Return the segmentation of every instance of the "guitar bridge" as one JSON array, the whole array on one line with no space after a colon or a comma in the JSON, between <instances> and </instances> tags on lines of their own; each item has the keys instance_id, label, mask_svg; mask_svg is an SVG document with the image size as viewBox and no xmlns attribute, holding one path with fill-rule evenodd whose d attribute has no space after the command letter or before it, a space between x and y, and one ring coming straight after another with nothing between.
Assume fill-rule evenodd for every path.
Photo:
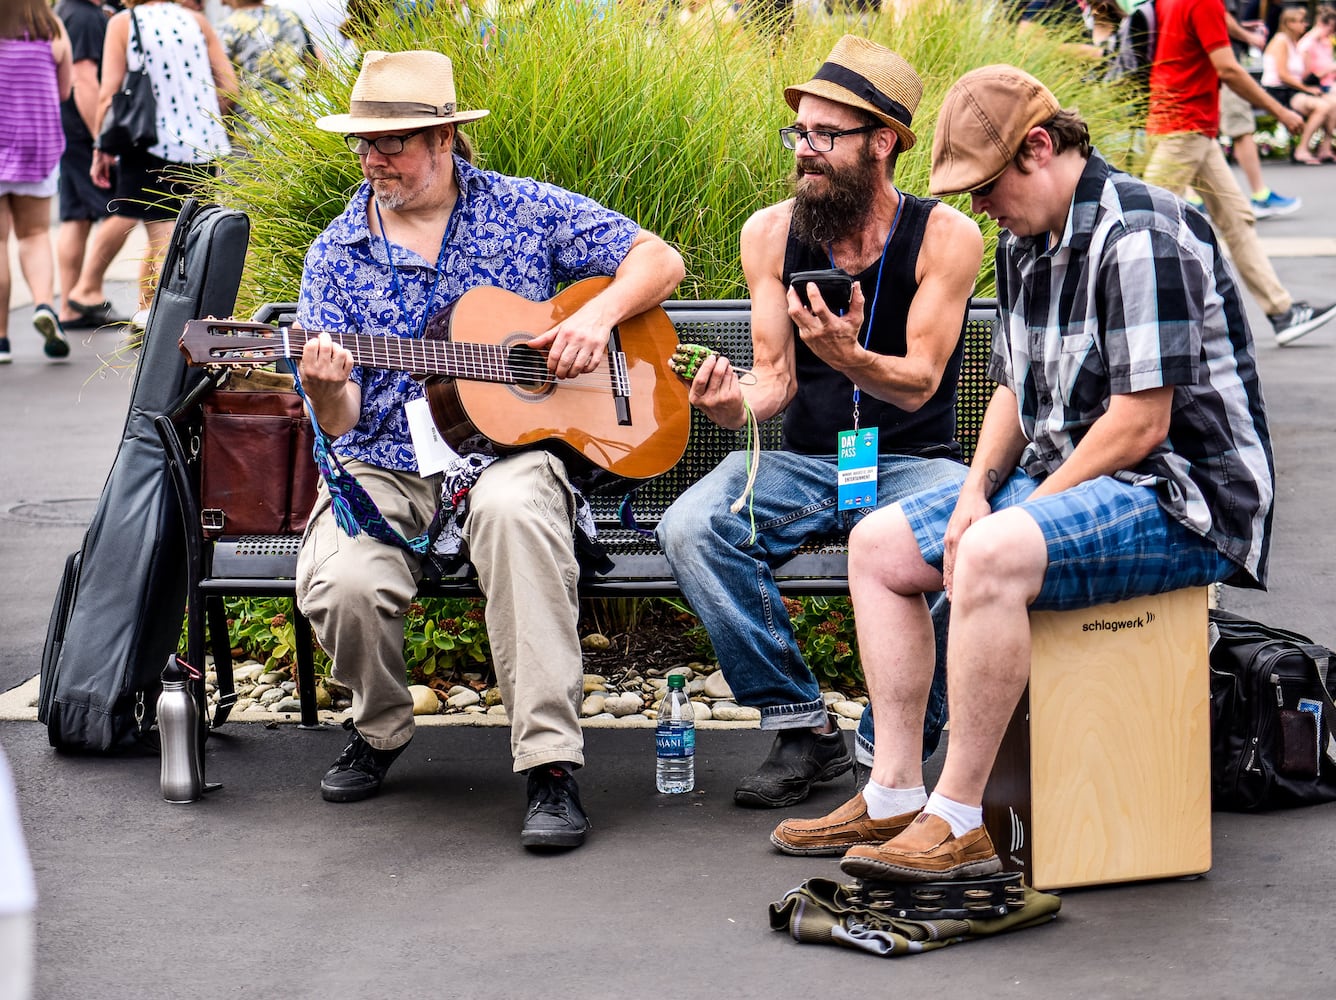
<instances>
[{"instance_id":1,"label":"guitar bridge","mask_svg":"<svg viewBox=\"0 0 1336 1000\"><path fill-rule=\"evenodd\" d=\"M630 408L630 382L625 353L621 349L619 329L614 325L609 340L609 371L613 401L616 411L618 425L627 426L632 424Z\"/></svg>"}]
</instances>

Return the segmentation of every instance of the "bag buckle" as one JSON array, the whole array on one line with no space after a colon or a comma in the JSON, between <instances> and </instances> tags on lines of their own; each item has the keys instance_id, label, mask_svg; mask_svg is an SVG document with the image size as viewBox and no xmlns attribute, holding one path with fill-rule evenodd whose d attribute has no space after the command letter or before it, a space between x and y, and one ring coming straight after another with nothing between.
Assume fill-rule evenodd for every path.
<instances>
[{"instance_id":1,"label":"bag buckle","mask_svg":"<svg viewBox=\"0 0 1336 1000\"><path fill-rule=\"evenodd\" d=\"M225 519L225 514L222 509L214 508L201 509L201 525L204 530L209 531L223 531Z\"/></svg>"}]
</instances>

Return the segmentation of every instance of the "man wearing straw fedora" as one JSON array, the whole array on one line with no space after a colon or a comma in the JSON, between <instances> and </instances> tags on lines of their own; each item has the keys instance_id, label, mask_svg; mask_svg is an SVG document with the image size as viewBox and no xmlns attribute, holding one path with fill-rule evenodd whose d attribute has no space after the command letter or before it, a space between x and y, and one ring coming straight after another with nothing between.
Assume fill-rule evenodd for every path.
<instances>
[{"instance_id":1,"label":"man wearing straw fedora","mask_svg":"<svg viewBox=\"0 0 1336 1000\"><path fill-rule=\"evenodd\" d=\"M895 881L931 881L989 875L1002 866L982 820L982 797L1005 729L1029 679L1031 609L1074 609L1221 581L1256 588L1265 583L1274 468L1251 335L1237 278L1206 218L1167 192L1114 169L1091 146L1088 125L1033 76L1010 65L971 70L945 96L934 141L931 189L938 194L969 193L973 207L1001 225L996 264L999 310L989 374L999 383L988 407L966 481L918 493L866 518L851 536L849 574L866 674L879 725L872 778L898 816L860 842L845 853L841 869L856 877ZM949 673L950 739L940 778L925 805L912 720L922 709L934 667L925 594L944 588L951 598ZM795 836L781 823L776 839Z\"/></svg>"},{"instance_id":2,"label":"man wearing straw fedora","mask_svg":"<svg viewBox=\"0 0 1336 1000\"><path fill-rule=\"evenodd\" d=\"M589 827L572 773L585 762L578 710L582 689L575 539L582 501L561 458L543 450L447 457L444 474L419 474L426 443L409 431L424 391L409 374L354 365L352 355L323 333L304 348L298 375L321 429L335 443L298 562L298 597L333 665L334 677L353 691L352 741L320 783L327 801L348 802L373 796L414 733L413 700L406 688L403 616L412 601L444 482L451 496L453 539L466 549L487 599L486 622L500 687L511 719L514 770L527 775L528 806L520 841L531 848L570 848L582 843ZM548 352L547 368L560 380L595 370L614 325L665 300L685 274L680 256L661 239L586 197L538 181L508 177L473 166L470 145L458 128L489 113L457 105L451 60L440 52L367 52L352 91L349 112L319 119L320 129L343 134L365 177L343 213L315 240L306 257L298 311L299 324L309 330L420 338L430 317L476 286L496 286L536 302L551 299L561 282L595 276L612 277L605 289L530 344Z\"/></svg>"},{"instance_id":3,"label":"man wearing straw fedora","mask_svg":"<svg viewBox=\"0 0 1336 1000\"><path fill-rule=\"evenodd\" d=\"M670 506L657 531L682 591L706 626L724 675L739 703L760 708L762 728L777 731L772 751L758 769L741 780L734 795L740 806L775 808L803 801L814 784L849 772L854 762L806 663L771 570L810 539L842 535L876 507L940 481L958 483L964 474L955 440L954 401L963 350L962 327L983 251L978 225L951 207L899 191L894 183L896 159L917 142L911 123L923 89L919 76L899 55L867 39L846 34L810 81L785 89L794 118L776 137L794 153L793 197L756 212L741 230L741 259L752 297L753 378L745 386L723 356L704 361L692 383L690 401L720 426L733 428L783 412L783 451L767 451L757 462L750 504L733 502L748 492L749 454L735 452ZM791 281L798 272L839 268L852 282L847 309L834 308L818 285ZM852 431L859 457L850 470L865 487L843 495L838 442ZM939 714L926 726L929 753L943 720ZM861 731L857 747L870 750L869 733ZM857 795L848 808L862 812Z\"/></svg>"}]
</instances>

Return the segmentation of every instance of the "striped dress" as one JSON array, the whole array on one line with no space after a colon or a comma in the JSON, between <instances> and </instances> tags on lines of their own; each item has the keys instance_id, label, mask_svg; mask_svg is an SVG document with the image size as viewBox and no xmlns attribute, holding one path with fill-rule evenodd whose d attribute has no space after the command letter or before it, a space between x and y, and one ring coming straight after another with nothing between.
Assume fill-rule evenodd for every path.
<instances>
[{"instance_id":1,"label":"striped dress","mask_svg":"<svg viewBox=\"0 0 1336 1000\"><path fill-rule=\"evenodd\" d=\"M49 177L55 169L65 144L61 120L56 66L49 40L0 39L0 94L6 95L0 102L0 184L38 183Z\"/></svg>"}]
</instances>

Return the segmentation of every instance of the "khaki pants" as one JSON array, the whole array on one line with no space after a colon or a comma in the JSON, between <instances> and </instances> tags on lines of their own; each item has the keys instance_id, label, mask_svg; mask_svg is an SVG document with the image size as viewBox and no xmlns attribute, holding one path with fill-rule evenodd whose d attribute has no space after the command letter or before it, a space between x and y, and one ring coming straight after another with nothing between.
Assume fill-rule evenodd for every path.
<instances>
[{"instance_id":1,"label":"khaki pants","mask_svg":"<svg viewBox=\"0 0 1336 1000\"><path fill-rule=\"evenodd\" d=\"M1213 225L1228 248L1237 272L1269 317L1286 312L1293 300L1280 282L1269 260L1262 251L1255 229L1255 218L1229 168L1219 144L1213 139L1199 133L1175 133L1150 137L1152 144L1150 158L1144 172L1144 180L1181 196L1190 184L1204 200Z\"/></svg>"},{"instance_id":2,"label":"khaki pants","mask_svg":"<svg viewBox=\"0 0 1336 1000\"><path fill-rule=\"evenodd\" d=\"M583 765L583 741L578 714L584 668L578 638L578 569L573 548L574 498L562 463L543 452L526 452L495 461L472 489L464 536L485 596L488 633L503 699L512 720L511 744L516 772L557 760ZM376 749L401 747L413 734L412 700L406 688L403 616L414 597L420 574L419 557L362 535L350 539L335 523L324 483L297 562L298 603L334 662L333 677L353 691L353 720L362 736ZM421 533L430 522L439 498L439 476L428 479L350 461L345 464L374 499L385 518L407 538Z\"/></svg>"}]
</instances>

